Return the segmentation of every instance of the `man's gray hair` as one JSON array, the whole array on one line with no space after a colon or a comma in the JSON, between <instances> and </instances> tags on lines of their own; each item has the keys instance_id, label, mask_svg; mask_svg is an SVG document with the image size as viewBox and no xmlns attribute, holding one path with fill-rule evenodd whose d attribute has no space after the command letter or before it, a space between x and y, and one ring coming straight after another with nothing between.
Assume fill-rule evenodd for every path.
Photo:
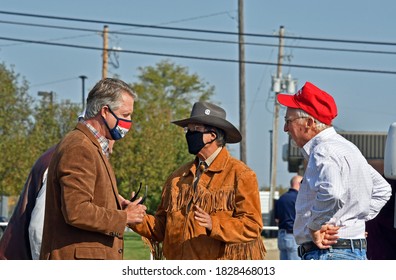
<instances>
[{"instance_id":1,"label":"man's gray hair","mask_svg":"<svg viewBox=\"0 0 396 280\"><path fill-rule=\"evenodd\" d=\"M111 78L106 78L99 81L92 89L89 93L87 98L87 102L85 114L85 119L89 119L95 117L99 113L103 106L107 105L113 110L117 110L120 106L122 102L122 97L123 93L127 93L135 100L137 100L137 95L130 86L126 83L119 79Z\"/></svg>"},{"instance_id":2,"label":"man's gray hair","mask_svg":"<svg viewBox=\"0 0 396 280\"><path fill-rule=\"evenodd\" d=\"M298 117L305 118L311 118L315 121L316 125L316 128L320 131L321 131L331 126L329 125L327 125L314 118L314 117L302 110L302 109L297 108L295 109Z\"/></svg>"}]
</instances>

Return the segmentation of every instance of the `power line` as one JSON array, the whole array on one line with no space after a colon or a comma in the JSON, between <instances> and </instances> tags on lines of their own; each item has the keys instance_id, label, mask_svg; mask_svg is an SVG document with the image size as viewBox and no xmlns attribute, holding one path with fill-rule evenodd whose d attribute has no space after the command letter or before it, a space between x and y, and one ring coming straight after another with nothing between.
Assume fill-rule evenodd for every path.
<instances>
[{"instance_id":1,"label":"power line","mask_svg":"<svg viewBox=\"0 0 396 280\"><path fill-rule=\"evenodd\" d=\"M151 34L135 33L119 31L109 31L109 34L146 37L154 38L169 39L191 41L205 42L212 43L233 44L237 45L238 41L220 40L198 38L194 38L182 36L175 36L161 35ZM392 55L396 55L396 52L392 51L365 50L360 49L340 48L318 47L302 46L286 45L286 43L283 47L293 49L304 49L326 51L349 52L360 53L383 54ZM0 20L0 23L27 26L47 28L66 30L80 31L96 33L100 33L103 31L96 29L80 28L74 27L70 27L55 25L51 25L30 23L10 21L4 21ZM256 43L252 42L244 42L245 45L257 46L272 47L278 47L278 45L276 44ZM80 37L84 35L79 35L71 38Z\"/></svg>"},{"instance_id":2,"label":"power line","mask_svg":"<svg viewBox=\"0 0 396 280\"><path fill-rule=\"evenodd\" d=\"M34 23L18 22L14 21L10 21L0 20L0 23L8 24L21 25L23 26L40 27L66 30L83 31L96 32L100 32L100 30L94 29L71 27L62 26L56 25L38 24Z\"/></svg>"},{"instance_id":3,"label":"power line","mask_svg":"<svg viewBox=\"0 0 396 280\"><path fill-rule=\"evenodd\" d=\"M109 51L119 52L123 53L134 54L146 55L167 57L188 59L201 60L211 61L226 62L238 63L242 62L246 64L259 65L267 65L274 66L278 65L277 63L254 61L241 61L233 59L228 59L205 57L191 56L160 53L148 52L137 51L129 50L120 50L106 49ZM395 75L396 71L366 69L348 68L337 67L315 66L310 65L284 64L291 68L304 68L308 69L329 70L341 71L358 72L372 73L383 74L390 74ZM13 38L5 37L0 37L0 40L12 41L28 43L66 47L83 49L103 51L104 49L99 47L95 47L78 45L59 43L30 40Z\"/></svg>"},{"instance_id":4,"label":"power line","mask_svg":"<svg viewBox=\"0 0 396 280\"><path fill-rule=\"evenodd\" d=\"M54 84L61 83L72 80L79 79L79 77L75 77L71 78L67 78L63 79L50 82L43 83L39 84L30 85L30 88L43 86L45 85L49 85Z\"/></svg>"},{"instance_id":5,"label":"power line","mask_svg":"<svg viewBox=\"0 0 396 280\"><path fill-rule=\"evenodd\" d=\"M116 25L133 27L146 28L169 30L179 31L194 32L205 33L218 34L239 36L240 34L237 32L217 31L213 30L197 29L174 27L169 27L154 25L147 25L130 23L110 21L98 20L76 18L55 16L43 15L24 13L5 11L0 11L0 14L3 14L19 16L32 17L50 19L60 20L81 22L90 23L97 23L109 25ZM284 36L285 40L286 39L317 41L339 43L364 44L381 45L396 46L396 42L388 42L370 41L356 40L334 39L324 38L320 38L297 36ZM268 34L248 33L243 33L242 36L262 37L279 38L279 35Z\"/></svg>"}]
</instances>

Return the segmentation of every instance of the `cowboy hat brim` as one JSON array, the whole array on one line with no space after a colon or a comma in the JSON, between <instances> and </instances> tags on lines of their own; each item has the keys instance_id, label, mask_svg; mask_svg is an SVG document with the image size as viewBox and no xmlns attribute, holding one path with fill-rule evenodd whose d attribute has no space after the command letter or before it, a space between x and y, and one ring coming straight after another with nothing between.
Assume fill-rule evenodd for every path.
<instances>
[{"instance_id":1,"label":"cowboy hat brim","mask_svg":"<svg viewBox=\"0 0 396 280\"><path fill-rule=\"evenodd\" d=\"M236 127L226 120L222 118L210 115L211 116L202 115L198 116L195 116L188 118L180 120L174 121L171 122L181 127L185 127L189 125L187 124L194 123L198 123L215 127L223 130L225 134L225 139L227 143L237 143L241 141L242 137L239 131Z\"/></svg>"}]
</instances>

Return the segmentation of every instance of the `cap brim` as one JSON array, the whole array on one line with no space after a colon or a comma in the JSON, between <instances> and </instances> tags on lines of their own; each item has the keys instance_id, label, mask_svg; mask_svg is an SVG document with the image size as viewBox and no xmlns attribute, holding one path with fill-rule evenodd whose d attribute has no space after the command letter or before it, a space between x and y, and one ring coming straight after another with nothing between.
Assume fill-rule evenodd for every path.
<instances>
[{"instance_id":1,"label":"cap brim","mask_svg":"<svg viewBox=\"0 0 396 280\"><path fill-rule=\"evenodd\" d=\"M287 107L296 108L300 108L300 106L296 102L294 96L295 95L283 94L277 94L277 99L279 103Z\"/></svg>"}]
</instances>

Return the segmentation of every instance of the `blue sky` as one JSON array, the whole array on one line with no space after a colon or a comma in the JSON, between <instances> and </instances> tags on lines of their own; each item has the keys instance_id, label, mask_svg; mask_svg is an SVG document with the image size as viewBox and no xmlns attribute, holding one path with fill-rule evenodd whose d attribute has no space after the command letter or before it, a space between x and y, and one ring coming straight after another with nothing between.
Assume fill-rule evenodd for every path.
<instances>
[{"instance_id":1,"label":"blue sky","mask_svg":"<svg viewBox=\"0 0 396 280\"><path fill-rule=\"evenodd\" d=\"M283 74L290 74L298 81L298 89L308 80L333 95L338 105L339 114L334 123L336 128L348 131L365 131L386 132L390 124L396 120L394 111L396 74L388 74L341 71L288 67L286 64L386 71L396 71L396 55L377 52L396 52L395 45L337 43L325 41L286 39L284 44L290 46L364 50L378 53L360 52L329 51L286 47ZM359 41L396 43L395 17L396 3L390 0L382 1L303 1L280 1L244 0L245 33L270 35L278 33L280 26L284 26L286 36ZM1 11L135 24L232 32L238 32L237 13L238 1L213 0L143 1L126 0L101 1L1 0ZM81 74L88 77L85 83L87 92L101 77L101 51L23 43L0 40L0 60L7 65L14 65L14 70L31 83L30 95L37 97L37 91L54 91L58 101L68 99L74 102L81 102ZM272 128L274 95L271 91L271 76L276 74L276 66L248 64L246 68L247 163L257 172L260 186L269 184L270 148L270 132ZM102 48L102 38L99 33L34 27L5 23L7 21L102 30L104 23L86 23L10 15L0 13L0 37L44 41ZM236 44L227 44L163 39L135 36L110 35L109 47L117 47L125 50L238 60L238 48ZM175 58L169 58L177 64L188 67L189 71L198 75L216 88L214 101L219 102L226 110L230 121L239 127L239 84L237 63ZM166 58L158 56L121 53L118 60L119 68L109 67L109 75L116 74L129 83L135 81L138 67L152 66ZM237 41L237 36L138 28L108 24L110 31L117 31L218 40ZM246 45L246 60L263 62L276 63L278 48L274 46ZM284 111L283 107L280 112L277 183L287 186L292 174L287 171L287 164L282 159L281 153L282 147L287 141L287 135L282 131ZM245 43L278 44L277 38L245 36ZM239 145L229 145L234 155L239 158Z\"/></svg>"}]
</instances>

